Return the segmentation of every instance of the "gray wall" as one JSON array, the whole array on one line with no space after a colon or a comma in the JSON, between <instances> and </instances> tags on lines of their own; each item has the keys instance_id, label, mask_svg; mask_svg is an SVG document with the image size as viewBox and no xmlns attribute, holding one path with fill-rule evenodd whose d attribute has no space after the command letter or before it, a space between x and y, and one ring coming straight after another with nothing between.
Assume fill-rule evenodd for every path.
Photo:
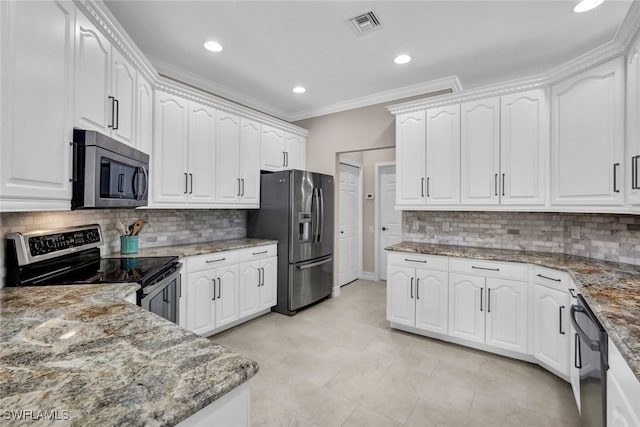
<instances>
[{"instance_id":1,"label":"gray wall","mask_svg":"<svg viewBox=\"0 0 640 427\"><path fill-rule=\"evenodd\" d=\"M128 225L135 218L148 214L150 222L140 234L140 248L214 241L225 239L246 237L246 210L177 210L173 209L153 210L108 209L106 210L85 210L58 212L4 213L0 214L1 245L0 256L0 283L4 285L5 269L5 248L6 234L12 232L24 232L98 223L102 227L105 243L102 249L103 255L120 252L119 234L113 224L119 219Z\"/></svg>"},{"instance_id":2,"label":"gray wall","mask_svg":"<svg viewBox=\"0 0 640 427\"><path fill-rule=\"evenodd\" d=\"M629 215L597 214L524 213L512 212L440 212L406 211L403 215L403 239L410 241L522 250L573 254L592 258L640 265L640 216Z\"/></svg>"}]
</instances>

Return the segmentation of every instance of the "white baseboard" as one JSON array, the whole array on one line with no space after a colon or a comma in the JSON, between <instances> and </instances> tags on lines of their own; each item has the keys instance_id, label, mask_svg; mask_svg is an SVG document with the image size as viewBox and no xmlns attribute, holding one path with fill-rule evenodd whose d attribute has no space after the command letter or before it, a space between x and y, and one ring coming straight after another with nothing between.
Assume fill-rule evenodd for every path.
<instances>
[{"instance_id":1,"label":"white baseboard","mask_svg":"<svg viewBox=\"0 0 640 427\"><path fill-rule=\"evenodd\" d=\"M359 278L363 280L376 281L380 280L379 279L375 272L372 272L362 271Z\"/></svg>"}]
</instances>

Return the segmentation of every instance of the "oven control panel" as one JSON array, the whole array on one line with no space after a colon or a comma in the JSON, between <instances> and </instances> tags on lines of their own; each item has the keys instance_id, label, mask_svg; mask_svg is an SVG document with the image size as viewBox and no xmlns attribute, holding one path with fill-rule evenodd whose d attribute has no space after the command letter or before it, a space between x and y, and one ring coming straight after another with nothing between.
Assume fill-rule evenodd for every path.
<instances>
[{"instance_id":1,"label":"oven control panel","mask_svg":"<svg viewBox=\"0 0 640 427\"><path fill-rule=\"evenodd\" d=\"M99 228L89 228L85 229L77 230L28 237L28 245L30 254L34 257L61 251L73 248L77 248L101 242L101 237Z\"/></svg>"}]
</instances>

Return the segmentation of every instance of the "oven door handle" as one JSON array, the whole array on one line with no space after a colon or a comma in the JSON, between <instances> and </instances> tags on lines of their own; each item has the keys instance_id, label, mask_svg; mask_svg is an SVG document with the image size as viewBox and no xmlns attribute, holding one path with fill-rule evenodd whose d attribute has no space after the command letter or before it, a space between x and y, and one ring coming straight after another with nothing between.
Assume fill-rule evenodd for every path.
<instances>
[{"instance_id":1,"label":"oven door handle","mask_svg":"<svg viewBox=\"0 0 640 427\"><path fill-rule=\"evenodd\" d=\"M179 272L182 266L182 263L177 263L168 271L166 276L155 284L142 288L142 292L145 297L156 292L156 291L165 287L169 283L175 279L175 278L180 276Z\"/></svg>"},{"instance_id":2,"label":"oven door handle","mask_svg":"<svg viewBox=\"0 0 640 427\"><path fill-rule=\"evenodd\" d=\"M584 314L591 320L586 311L583 307L576 305L572 305L570 309L570 320L576 332L579 336L582 341L593 351L597 351L599 352L601 348L599 340L592 340L580 327L576 319L576 311Z\"/></svg>"}]
</instances>

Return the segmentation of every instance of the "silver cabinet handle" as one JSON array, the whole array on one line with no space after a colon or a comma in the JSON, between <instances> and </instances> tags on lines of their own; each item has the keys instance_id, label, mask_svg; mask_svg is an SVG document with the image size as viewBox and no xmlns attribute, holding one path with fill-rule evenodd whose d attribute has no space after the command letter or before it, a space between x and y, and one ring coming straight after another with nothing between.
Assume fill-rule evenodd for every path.
<instances>
[{"instance_id":1,"label":"silver cabinet handle","mask_svg":"<svg viewBox=\"0 0 640 427\"><path fill-rule=\"evenodd\" d=\"M224 258L221 258L213 260L206 260L205 263L211 263L218 262L226 260L226 258L222 257Z\"/></svg>"},{"instance_id":2,"label":"silver cabinet handle","mask_svg":"<svg viewBox=\"0 0 640 427\"><path fill-rule=\"evenodd\" d=\"M502 174L502 196L505 196L505 175L507 174L503 173Z\"/></svg>"},{"instance_id":3,"label":"silver cabinet handle","mask_svg":"<svg viewBox=\"0 0 640 427\"><path fill-rule=\"evenodd\" d=\"M215 288L216 280L215 278L212 278L213 292L213 296L212 301L215 301L216 299L216 292Z\"/></svg>"},{"instance_id":4,"label":"silver cabinet handle","mask_svg":"<svg viewBox=\"0 0 640 427\"><path fill-rule=\"evenodd\" d=\"M285 152L285 167L288 167L289 165L289 160L288 162L289 157L288 152Z\"/></svg>"},{"instance_id":5,"label":"silver cabinet handle","mask_svg":"<svg viewBox=\"0 0 640 427\"><path fill-rule=\"evenodd\" d=\"M119 101L118 99L114 99L115 109L115 122L113 128L113 130L115 130L119 129Z\"/></svg>"},{"instance_id":6,"label":"silver cabinet handle","mask_svg":"<svg viewBox=\"0 0 640 427\"><path fill-rule=\"evenodd\" d=\"M480 291L480 310L482 313L483 309L483 289L485 288L481 288Z\"/></svg>"},{"instance_id":7,"label":"silver cabinet handle","mask_svg":"<svg viewBox=\"0 0 640 427\"><path fill-rule=\"evenodd\" d=\"M569 288L569 290L571 297L575 299L576 297L577 299L577 295L575 293L575 289L573 288Z\"/></svg>"},{"instance_id":8,"label":"silver cabinet handle","mask_svg":"<svg viewBox=\"0 0 640 427\"><path fill-rule=\"evenodd\" d=\"M498 196L498 176L497 172L494 176L494 180L495 196Z\"/></svg>"},{"instance_id":9,"label":"silver cabinet handle","mask_svg":"<svg viewBox=\"0 0 640 427\"><path fill-rule=\"evenodd\" d=\"M620 191L617 187L617 169L620 165L620 163L614 163L613 166L613 190L615 193L619 193Z\"/></svg>"},{"instance_id":10,"label":"silver cabinet handle","mask_svg":"<svg viewBox=\"0 0 640 427\"><path fill-rule=\"evenodd\" d=\"M184 174L185 178L185 189L184 194L188 194L188 173L185 172Z\"/></svg>"},{"instance_id":11,"label":"silver cabinet handle","mask_svg":"<svg viewBox=\"0 0 640 427\"><path fill-rule=\"evenodd\" d=\"M241 178L241 196L244 196L245 194L245 182L244 178Z\"/></svg>"},{"instance_id":12,"label":"silver cabinet handle","mask_svg":"<svg viewBox=\"0 0 640 427\"><path fill-rule=\"evenodd\" d=\"M562 312L565 307L564 305L559 307L559 332L562 336L563 335L566 333L563 331L562 318Z\"/></svg>"},{"instance_id":13,"label":"silver cabinet handle","mask_svg":"<svg viewBox=\"0 0 640 427\"><path fill-rule=\"evenodd\" d=\"M421 178L421 197L424 197L425 196L424 191L425 178Z\"/></svg>"},{"instance_id":14,"label":"silver cabinet handle","mask_svg":"<svg viewBox=\"0 0 640 427\"><path fill-rule=\"evenodd\" d=\"M283 151L282 153L283 155L283 162L282 167L286 167L286 152Z\"/></svg>"},{"instance_id":15,"label":"silver cabinet handle","mask_svg":"<svg viewBox=\"0 0 640 427\"><path fill-rule=\"evenodd\" d=\"M631 189L638 189L637 180L637 160L638 156L633 156L631 159Z\"/></svg>"},{"instance_id":16,"label":"silver cabinet handle","mask_svg":"<svg viewBox=\"0 0 640 427\"><path fill-rule=\"evenodd\" d=\"M575 345L574 354L574 367L578 369L582 369L582 363L580 345L580 338L578 333L576 331L574 339L574 347Z\"/></svg>"},{"instance_id":17,"label":"silver cabinet handle","mask_svg":"<svg viewBox=\"0 0 640 427\"><path fill-rule=\"evenodd\" d=\"M416 299L419 299L419 280L421 279L417 278L416 281Z\"/></svg>"},{"instance_id":18,"label":"silver cabinet handle","mask_svg":"<svg viewBox=\"0 0 640 427\"><path fill-rule=\"evenodd\" d=\"M221 299L221 278L216 279L218 280L218 294L217 298L220 299Z\"/></svg>"},{"instance_id":19,"label":"silver cabinet handle","mask_svg":"<svg viewBox=\"0 0 640 427\"><path fill-rule=\"evenodd\" d=\"M500 269L498 268L491 268L483 267L473 266L472 264L472 269L484 270L491 271L500 271Z\"/></svg>"},{"instance_id":20,"label":"silver cabinet handle","mask_svg":"<svg viewBox=\"0 0 640 427\"><path fill-rule=\"evenodd\" d=\"M427 263L427 260L417 260L405 258L405 261L408 262L425 263Z\"/></svg>"},{"instance_id":21,"label":"silver cabinet handle","mask_svg":"<svg viewBox=\"0 0 640 427\"><path fill-rule=\"evenodd\" d=\"M490 306L491 300L491 288L488 288L487 297L487 313L490 313L491 311L491 304Z\"/></svg>"},{"instance_id":22,"label":"silver cabinet handle","mask_svg":"<svg viewBox=\"0 0 640 427\"><path fill-rule=\"evenodd\" d=\"M268 251L266 250L264 251L258 252L254 252L252 253L254 256L268 253Z\"/></svg>"},{"instance_id":23,"label":"silver cabinet handle","mask_svg":"<svg viewBox=\"0 0 640 427\"><path fill-rule=\"evenodd\" d=\"M537 274L537 277L543 278L549 280L557 282L561 282L561 279L554 278L546 276L541 274Z\"/></svg>"},{"instance_id":24,"label":"silver cabinet handle","mask_svg":"<svg viewBox=\"0 0 640 427\"><path fill-rule=\"evenodd\" d=\"M108 125L109 128L114 128L115 124L115 97L111 96L108 96L108 99L111 100L111 107L112 111L111 118L111 124Z\"/></svg>"},{"instance_id":25,"label":"silver cabinet handle","mask_svg":"<svg viewBox=\"0 0 640 427\"><path fill-rule=\"evenodd\" d=\"M262 277L261 286L264 286L265 282L265 272L264 268L261 268L262 273Z\"/></svg>"},{"instance_id":26,"label":"silver cabinet handle","mask_svg":"<svg viewBox=\"0 0 640 427\"><path fill-rule=\"evenodd\" d=\"M238 189L237 194L236 196L239 197L241 194L241 187L240 178L237 178L237 186L238 184L237 191Z\"/></svg>"},{"instance_id":27,"label":"silver cabinet handle","mask_svg":"<svg viewBox=\"0 0 640 427\"><path fill-rule=\"evenodd\" d=\"M189 194L193 194L193 174L191 173L189 173L190 181L190 190Z\"/></svg>"},{"instance_id":28,"label":"silver cabinet handle","mask_svg":"<svg viewBox=\"0 0 640 427\"><path fill-rule=\"evenodd\" d=\"M261 285L261 270L259 267L257 270L258 274L257 283L257 287L260 287Z\"/></svg>"},{"instance_id":29,"label":"silver cabinet handle","mask_svg":"<svg viewBox=\"0 0 640 427\"><path fill-rule=\"evenodd\" d=\"M640 185L638 183L638 159L640 159L640 155L638 155L634 157L635 167L635 172L633 178L635 186L635 189L640 189Z\"/></svg>"},{"instance_id":30,"label":"silver cabinet handle","mask_svg":"<svg viewBox=\"0 0 640 427\"><path fill-rule=\"evenodd\" d=\"M410 298L413 299L413 285L414 279L412 276L410 283Z\"/></svg>"},{"instance_id":31,"label":"silver cabinet handle","mask_svg":"<svg viewBox=\"0 0 640 427\"><path fill-rule=\"evenodd\" d=\"M430 196L430 177L427 177L426 188L427 198L431 197Z\"/></svg>"}]
</instances>

